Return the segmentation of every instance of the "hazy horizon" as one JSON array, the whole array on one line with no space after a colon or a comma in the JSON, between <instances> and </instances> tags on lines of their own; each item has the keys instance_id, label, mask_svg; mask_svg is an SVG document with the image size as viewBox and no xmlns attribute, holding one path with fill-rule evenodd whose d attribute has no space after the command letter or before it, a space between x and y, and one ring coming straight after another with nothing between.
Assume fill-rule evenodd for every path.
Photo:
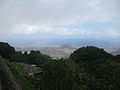
<instances>
[{"instance_id":1,"label":"hazy horizon","mask_svg":"<svg viewBox=\"0 0 120 90\"><path fill-rule=\"evenodd\" d=\"M7 42L14 46L15 47L48 47L59 46L63 44L69 44L75 47L88 46L94 46L106 48L120 48L120 11L119 13L120 7L120 1L118 0L51 0L0 0L0 41L3 42Z\"/></svg>"}]
</instances>

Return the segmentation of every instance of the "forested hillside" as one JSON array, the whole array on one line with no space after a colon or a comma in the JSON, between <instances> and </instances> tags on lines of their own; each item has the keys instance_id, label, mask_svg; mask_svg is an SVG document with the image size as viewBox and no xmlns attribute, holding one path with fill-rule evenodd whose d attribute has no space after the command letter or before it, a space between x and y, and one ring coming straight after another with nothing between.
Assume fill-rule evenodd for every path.
<instances>
[{"instance_id":1,"label":"forested hillside","mask_svg":"<svg viewBox=\"0 0 120 90\"><path fill-rule=\"evenodd\" d=\"M4 59L4 61L7 65L15 78L14 78L17 83L22 89L23 90L119 90L120 82L120 55L114 56L104 51L103 49L92 46L83 47L76 50L71 54L69 59L65 59L61 58L59 59L55 59L47 55L43 54L39 51L31 51L29 54L26 52L23 53L20 51L15 52L13 47L6 43L1 42L0 45L0 53L1 55ZM28 70L28 67L30 67L30 70ZM37 68L39 69L35 70L33 70ZM1 70L0 72L0 77L1 75Z\"/></svg>"}]
</instances>

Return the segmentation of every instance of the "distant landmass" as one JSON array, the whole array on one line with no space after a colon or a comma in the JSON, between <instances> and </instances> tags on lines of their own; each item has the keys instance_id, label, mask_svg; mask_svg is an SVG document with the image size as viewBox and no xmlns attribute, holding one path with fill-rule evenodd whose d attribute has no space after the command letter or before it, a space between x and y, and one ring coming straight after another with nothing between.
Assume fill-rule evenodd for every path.
<instances>
[{"instance_id":1,"label":"distant landmass","mask_svg":"<svg viewBox=\"0 0 120 90\"><path fill-rule=\"evenodd\" d=\"M114 55L120 55L120 50L118 50L111 53Z\"/></svg>"},{"instance_id":2,"label":"distant landmass","mask_svg":"<svg viewBox=\"0 0 120 90\"><path fill-rule=\"evenodd\" d=\"M15 47L16 51L23 51L21 52L27 51L28 53L32 50L39 51L44 54L46 54L52 57L61 58L59 57L65 58L69 58L70 54L74 52L77 48L74 47L68 44L64 44L59 47L32 47L20 48L16 47L16 49ZM118 48L104 48L105 51L112 54L113 55L120 55L120 49Z\"/></svg>"},{"instance_id":3,"label":"distant landmass","mask_svg":"<svg viewBox=\"0 0 120 90\"><path fill-rule=\"evenodd\" d=\"M112 54L113 55L120 55L120 49L118 48L108 48L104 49L105 51Z\"/></svg>"},{"instance_id":4,"label":"distant landmass","mask_svg":"<svg viewBox=\"0 0 120 90\"><path fill-rule=\"evenodd\" d=\"M65 45L61 45L60 47L34 47L20 48L16 47L16 49L15 47L16 51L20 51L24 52L25 51L30 52L32 50L39 51L44 54L51 55L49 56L54 57L61 58L59 57L65 58L69 58L70 54L73 53L74 49L75 50L77 49L72 46L68 44L63 44Z\"/></svg>"},{"instance_id":5,"label":"distant landmass","mask_svg":"<svg viewBox=\"0 0 120 90\"><path fill-rule=\"evenodd\" d=\"M62 44L64 45L60 46L60 48L65 49L65 48L70 49L76 49L74 47L68 44Z\"/></svg>"}]
</instances>

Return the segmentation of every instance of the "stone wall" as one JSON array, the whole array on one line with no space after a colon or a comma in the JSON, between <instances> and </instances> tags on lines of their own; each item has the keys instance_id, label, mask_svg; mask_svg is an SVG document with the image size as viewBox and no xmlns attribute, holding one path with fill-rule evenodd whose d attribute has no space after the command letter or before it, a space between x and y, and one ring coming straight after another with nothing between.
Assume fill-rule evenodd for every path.
<instances>
[{"instance_id":1,"label":"stone wall","mask_svg":"<svg viewBox=\"0 0 120 90\"><path fill-rule=\"evenodd\" d=\"M0 55L0 79L2 86L2 90L22 90L18 84L17 84L13 75L12 74L12 73L9 68L5 62Z\"/></svg>"}]
</instances>

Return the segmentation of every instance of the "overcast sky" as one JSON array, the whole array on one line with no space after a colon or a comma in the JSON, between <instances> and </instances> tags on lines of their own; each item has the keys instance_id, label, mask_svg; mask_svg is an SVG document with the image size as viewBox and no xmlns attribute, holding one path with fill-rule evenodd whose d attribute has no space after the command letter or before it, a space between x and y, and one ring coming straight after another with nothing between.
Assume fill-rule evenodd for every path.
<instances>
[{"instance_id":1,"label":"overcast sky","mask_svg":"<svg viewBox=\"0 0 120 90\"><path fill-rule=\"evenodd\" d=\"M120 0L0 0L0 41L3 41L8 42L14 46L20 47L35 46L55 46L63 44L70 44L75 46L94 45L102 47L108 47L106 46L115 47L119 47L120 45Z\"/></svg>"}]
</instances>

